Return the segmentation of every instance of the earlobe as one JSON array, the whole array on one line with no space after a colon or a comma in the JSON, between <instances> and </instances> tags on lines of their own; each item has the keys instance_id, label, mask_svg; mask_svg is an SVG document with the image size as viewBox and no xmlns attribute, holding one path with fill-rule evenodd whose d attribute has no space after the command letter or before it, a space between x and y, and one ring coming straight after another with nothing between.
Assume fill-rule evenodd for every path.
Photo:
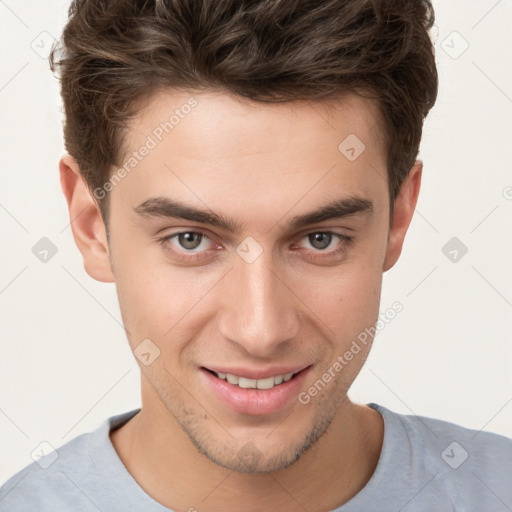
<instances>
[{"instance_id":1,"label":"earlobe","mask_svg":"<svg viewBox=\"0 0 512 512\"><path fill-rule=\"evenodd\" d=\"M98 207L91 194L76 162L72 156L66 154L60 160L59 167L61 187L67 201L70 219L70 224L75 242L83 257L86 272L95 279L102 282L114 282L114 276L111 268L109 250L104 223Z\"/></svg>"},{"instance_id":2,"label":"earlobe","mask_svg":"<svg viewBox=\"0 0 512 512\"><path fill-rule=\"evenodd\" d=\"M385 258L383 268L384 272L392 268L397 261L401 253L406 233L412 219L418 199L420 189L423 164L420 160L417 160L411 169L408 176L402 185L399 193L395 201Z\"/></svg>"}]
</instances>

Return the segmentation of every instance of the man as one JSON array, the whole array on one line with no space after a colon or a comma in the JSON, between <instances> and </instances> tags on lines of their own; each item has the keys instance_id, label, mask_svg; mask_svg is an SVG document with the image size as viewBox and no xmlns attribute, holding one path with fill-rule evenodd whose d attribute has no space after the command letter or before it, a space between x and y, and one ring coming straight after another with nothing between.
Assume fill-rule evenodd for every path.
<instances>
[{"instance_id":1,"label":"man","mask_svg":"<svg viewBox=\"0 0 512 512\"><path fill-rule=\"evenodd\" d=\"M423 120L436 100L437 74L428 32L434 21L429 1L307 0L175 0L171 1L81 0L73 2L62 42L64 54L58 63L66 116L65 139L68 153L60 161L60 174L74 236L88 274L96 280L115 283L128 340L141 369L142 408L107 419L95 432L80 436L59 449L59 458L45 469L34 463L9 479L0 492L2 511L53 510L248 512L256 511L499 511L512 510L512 441L496 434L474 431L436 419L399 415L377 404L353 404L346 395L370 351L379 309L382 275L397 262L420 190L422 163L417 159Z\"/></svg>"}]
</instances>

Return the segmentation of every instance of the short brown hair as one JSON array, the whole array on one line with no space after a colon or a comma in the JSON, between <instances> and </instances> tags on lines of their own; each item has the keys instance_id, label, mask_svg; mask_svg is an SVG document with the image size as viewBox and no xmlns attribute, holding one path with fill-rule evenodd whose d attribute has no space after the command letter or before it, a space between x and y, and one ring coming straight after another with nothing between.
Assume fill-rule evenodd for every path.
<instances>
[{"instance_id":1,"label":"short brown hair","mask_svg":"<svg viewBox=\"0 0 512 512\"><path fill-rule=\"evenodd\" d=\"M125 151L123 144L128 123L154 93L170 88L186 91L221 90L259 102L281 102L297 100L322 100L350 91L376 99L379 106L387 146L389 190L391 209L401 186L417 157L424 119L436 101L438 82L433 46L428 33L434 22L434 13L430 0L74 0L69 9L69 16L59 46L53 48L49 58L51 70L59 69L65 115L64 136L66 149L76 160L91 191L105 184L114 166L119 166ZM108 227L108 195L97 204Z\"/></svg>"}]
</instances>

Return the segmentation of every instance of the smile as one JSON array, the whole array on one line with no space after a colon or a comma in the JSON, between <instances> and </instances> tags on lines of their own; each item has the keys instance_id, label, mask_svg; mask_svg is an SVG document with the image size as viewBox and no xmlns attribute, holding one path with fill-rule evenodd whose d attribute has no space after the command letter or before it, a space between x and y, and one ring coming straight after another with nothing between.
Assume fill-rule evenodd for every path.
<instances>
[{"instance_id":1,"label":"smile","mask_svg":"<svg viewBox=\"0 0 512 512\"><path fill-rule=\"evenodd\" d=\"M230 384L237 385L241 388L248 389L271 389L276 386L288 381L297 373L290 372L283 375L277 375L262 379L255 379L247 378L227 373L218 372L212 372L219 378L225 380Z\"/></svg>"},{"instance_id":2,"label":"smile","mask_svg":"<svg viewBox=\"0 0 512 512\"><path fill-rule=\"evenodd\" d=\"M234 412L251 415L264 415L278 412L296 401L305 379L312 366L294 368L292 372L281 373L285 368L261 371L252 371L240 368L231 370L241 374L219 371L201 367L199 373L206 387L207 392L222 408L227 407Z\"/></svg>"}]
</instances>

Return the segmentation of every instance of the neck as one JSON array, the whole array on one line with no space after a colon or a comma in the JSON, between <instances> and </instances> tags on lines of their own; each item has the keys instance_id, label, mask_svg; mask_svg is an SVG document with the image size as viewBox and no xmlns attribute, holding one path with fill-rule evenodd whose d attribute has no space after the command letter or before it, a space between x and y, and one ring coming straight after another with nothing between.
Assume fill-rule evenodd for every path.
<instances>
[{"instance_id":1,"label":"neck","mask_svg":"<svg viewBox=\"0 0 512 512\"><path fill-rule=\"evenodd\" d=\"M246 474L233 472L217 465L200 453L168 412L162 408L151 409L143 406L140 412L124 425L111 433L110 438L120 458L132 476L148 495L163 505L177 512L193 510L204 511L240 512L240 503L251 504L251 509L264 510L269 512L331 510L337 508L357 494L366 484L375 470L382 446L383 432L383 422L380 414L368 407L352 404L346 397L324 435L292 465L283 470L271 473Z\"/></svg>"}]
</instances>

